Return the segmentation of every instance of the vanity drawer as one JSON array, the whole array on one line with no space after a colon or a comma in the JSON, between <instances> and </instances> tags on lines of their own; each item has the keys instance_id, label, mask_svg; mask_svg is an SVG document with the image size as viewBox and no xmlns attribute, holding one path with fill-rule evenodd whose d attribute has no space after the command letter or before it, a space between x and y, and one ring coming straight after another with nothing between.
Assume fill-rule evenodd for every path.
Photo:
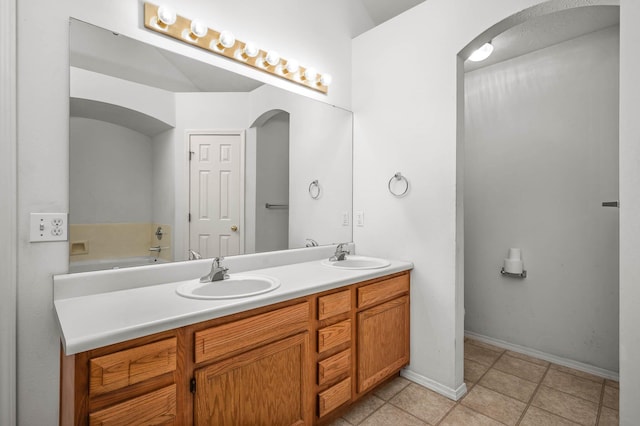
<instances>
[{"instance_id":1,"label":"vanity drawer","mask_svg":"<svg viewBox=\"0 0 640 426\"><path fill-rule=\"evenodd\" d=\"M123 388L176 370L177 338L172 338L122 351L96 358L90 360L89 394L93 396Z\"/></svg>"},{"instance_id":2,"label":"vanity drawer","mask_svg":"<svg viewBox=\"0 0 640 426\"><path fill-rule=\"evenodd\" d=\"M177 424L176 417L177 412L176 407L176 385L172 385L158 390L93 413L89 414L89 426L96 426L136 424L153 425L170 425Z\"/></svg>"},{"instance_id":3,"label":"vanity drawer","mask_svg":"<svg viewBox=\"0 0 640 426\"><path fill-rule=\"evenodd\" d=\"M318 362L318 385L321 386L330 383L337 378L350 371L351 365L351 349L346 350L338 353L322 361Z\"/></svg>"},{"instance_id":4,"label":"vanity drawer","mask_svg":"<svg viewBox=\"0 0 640 426\"><path fill-rule=\"evenodd\" d=\"M318 319L323 320L330 317L344 313L349 312L351 308L351 290L345 290L340 292L324 296L318 297Z\"/></svg>"},{"instance_id":5,"label":"vanity drawer","mask_svg":"<svg viewBox=\"0 0 640 426\"><path fill-rule=\"evenodd\" d=\"M358 308L361 308L377 304L378 303L395 297L409 291L409 274L403 274L403 275L391 278L383 281L358 288L357 293Z\"/></svg>"},{"instance_id":6,"label":"vanity drawer","mask_svg":"<svg viewBox=\"0 0 640 426\"><path fill-rule=\"evenodd\" d=\"M279 309L262 314L203 330L195 333L195 362L198 363L234 353L246 349L303 331L308 330L310 311L308 301L299 304Z\"/></svg>"},{"instance_id":7,"label":"vanity drawer","mask_svg":"<svg viewBox=\"0 0 640 426\"><path fill-rule=\"evenodd\" d=\"M352 323L351 320L346 320L318 330L318 353L321 353L345 343L350 342L351 338Z\"/></svg>"},{"instance_id":8,"label":"vanity drawer","mask_svg":"<svg viewBox=\"0 0 640 426\"><path fill-rule=\"evenodd\" d=\"M351 400L351 379L348 378L344 380L326 390L318 394L318 416L321 417L327 414L347 402Z\"/></svg>"}]
</instances>

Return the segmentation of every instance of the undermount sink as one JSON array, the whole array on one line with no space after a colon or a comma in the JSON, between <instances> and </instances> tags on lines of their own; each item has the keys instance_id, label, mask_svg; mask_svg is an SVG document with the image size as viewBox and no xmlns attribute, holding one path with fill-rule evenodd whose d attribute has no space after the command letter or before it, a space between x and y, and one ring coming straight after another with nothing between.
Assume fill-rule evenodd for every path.
<instances>
[{"instance_id":1,"label":"undermount sink","mask_svg":"<svg viewBox=\"0 0 640 426\"><path fill-rule=\"evenodd\" d=\"M326 266L345 269L374 269L383 268L389 266L390 262L384 259L363 256L351 255L347 255L346 259L341 261L323 260L321 263Z\"/></svg>"},{"instance_id":2,"label":"undermount sink","mask_svg":"<svg viewBox=\"0 0 640 426\"><path fill-rule=\"evenodd\" d=\"M240 298L253 296L269 292L277 289L280 285L280 281L272 277L259 275L239 274L233 274L227 279L221 281L217 281L201 283L199 280L190 281L178 287L176 291L180 296L197 299L208 299L212 300Z\"/></svg>"}]
</instances>

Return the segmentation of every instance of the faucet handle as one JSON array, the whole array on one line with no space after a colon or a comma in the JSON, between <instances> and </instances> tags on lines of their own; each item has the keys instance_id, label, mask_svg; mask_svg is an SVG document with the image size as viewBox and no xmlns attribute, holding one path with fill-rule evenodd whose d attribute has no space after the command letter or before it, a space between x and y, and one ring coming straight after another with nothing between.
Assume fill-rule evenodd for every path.
<instances>
[{"instance_id":1,"label":"faucet handle","mask_svg":"<svg viewBox=\"0 0 640 426\"><path fill-rule=\"evenodd\" d=\"M214 257L213 259L213 263L215 267L220 267L220 262L224 260L224 257L220 256L221 257Z\"/></svg>"}]
</instances>

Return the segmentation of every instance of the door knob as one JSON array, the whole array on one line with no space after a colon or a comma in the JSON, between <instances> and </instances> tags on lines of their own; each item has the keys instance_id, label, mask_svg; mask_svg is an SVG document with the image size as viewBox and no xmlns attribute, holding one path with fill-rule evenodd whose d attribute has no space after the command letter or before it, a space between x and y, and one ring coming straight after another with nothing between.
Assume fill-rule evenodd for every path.
<instances>
[{"instance_id":1,"label":"door knob","mask_svg":"<svg viewBox=\"0 0 640 426\"><path fill-rule=\"evenodd\" d=\"M236 225L232 225L230 229L234 232L236 232L238 230L238 226Z\"/></svg>"}]
</instances>

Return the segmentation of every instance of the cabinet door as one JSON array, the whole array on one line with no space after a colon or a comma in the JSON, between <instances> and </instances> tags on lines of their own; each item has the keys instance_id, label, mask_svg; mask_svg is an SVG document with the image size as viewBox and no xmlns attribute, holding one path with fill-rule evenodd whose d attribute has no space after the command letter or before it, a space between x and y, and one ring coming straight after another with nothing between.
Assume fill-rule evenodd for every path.
<instances>
[{"instance_id":1,"label":"cabinet door","mask_svg":"<svg viewBox=\"0 0 640 426\"><path fill-rule=\"evenodd\" d=\"M357 354L357 380L359 393L366 391L387 378L409 362L409 296L404 296L363 311L357 314L357 333L358 337Z\"/></svg>"},{"instance_id":2,"label":"cabinet door","mask_svg":"<svg viewBox=\"0 0 640 426\"><path fill-rule=\"evenodd\" d=\"M312 394L310 368L309 339L308 333L303 333L276 342L195 371L196 389L194 401L194 419L196 425L311 425L311 412Z\"/></svg>"}]
</instances>

